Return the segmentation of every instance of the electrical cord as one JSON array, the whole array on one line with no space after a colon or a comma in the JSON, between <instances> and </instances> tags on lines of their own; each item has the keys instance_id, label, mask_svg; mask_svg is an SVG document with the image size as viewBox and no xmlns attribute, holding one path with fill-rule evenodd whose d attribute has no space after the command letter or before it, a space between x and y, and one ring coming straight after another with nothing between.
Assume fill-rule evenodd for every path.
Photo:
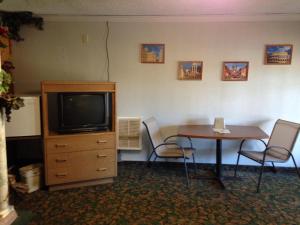
<instances>
[{"instance_id":1,"label":"electrical cord","mask_svg":"<svg viewBox=\"0 0 300 225\"><path fill-rule=\"evenodd\" d=\"M110 61L109 54L108 43L109 33L110 35L109 23L110 22L106 21L106 46L105 45L106 49L106 53L107 65L107 80L109 83L110 79Z\"/></svg>"}]
</instances>

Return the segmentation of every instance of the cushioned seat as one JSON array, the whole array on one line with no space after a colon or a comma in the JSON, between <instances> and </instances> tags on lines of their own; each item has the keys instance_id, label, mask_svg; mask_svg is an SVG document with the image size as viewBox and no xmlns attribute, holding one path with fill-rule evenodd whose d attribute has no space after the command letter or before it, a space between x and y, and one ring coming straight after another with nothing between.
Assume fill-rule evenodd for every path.
<instances>
[{"instance_id":1,"label":"cushioned seat","mask_svg":"<svg viewBox=\"0 0 300 225\"><path fill-rule=\"evenodd\" d=\"M164 148L166 149L161 149L157 151L157 155L161 157L179 158L183 158L184 156L182 150L178 148ZM194 150L192 149L186 149L186 148L184 149L185 153L185 157L188 158L192 157L194 152Z\"/></svg>"},{"instance_id":2,"label":"cushioned seat","mask_svg":"<svg viewBox=\"0 0 300 225\"><path fill-rule=\"evenodd\" d=\"M264 153L263 151L242 151L241 154L247 157L256 161L261 161L261 162L263 161ZM283 160L275 157L269 154L266 154L265 158L265 162L283 162Z\"/></svg>"}]
</instances>

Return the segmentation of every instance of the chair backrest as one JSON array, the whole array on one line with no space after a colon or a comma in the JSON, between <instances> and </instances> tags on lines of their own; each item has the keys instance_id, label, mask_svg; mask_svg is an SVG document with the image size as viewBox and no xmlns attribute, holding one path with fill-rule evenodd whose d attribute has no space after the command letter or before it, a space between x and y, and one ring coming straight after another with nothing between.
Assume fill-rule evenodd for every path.
<instances>
[{"instance_id":1,"label":"chair backrest","mask_svg":"<svg viewBox=\"0 0 300 225\"><path fill-rule=\"evenodd\" d=\"M145 126L149 137L151 142L152 146L153 149L160 144L162 144L164 141L163 136L161 134L160 129L158 125L157 120L153 117L152 117L148 119L143 121L143 123Z\"/></svg>"},{"instance_id":2,"label":"chair backrest","mask_svg":"<svg viewBox=\"0 0 300 225\"><path fill-rule=\"evenodd\" d=\"M300 124L295 123L279 119L280 120L277 120L275 124L270 138L267 146L269 147L274 146L278 146L283 147L292 152L293 148L298 136L300 128ZM286 150L280 148L272 147L268 153L269 154L284 161L289 159L290 155Z\"/></svg>"}]
</instances>

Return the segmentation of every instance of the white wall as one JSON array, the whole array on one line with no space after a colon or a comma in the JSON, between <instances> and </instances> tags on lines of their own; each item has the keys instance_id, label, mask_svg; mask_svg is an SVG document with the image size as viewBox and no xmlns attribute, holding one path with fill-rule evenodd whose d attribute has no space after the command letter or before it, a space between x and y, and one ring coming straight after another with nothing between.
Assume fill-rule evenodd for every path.
<instances>
[{"instance_id":1,"label":"white wall","mask_svg":"<svg viewBox=\"0 0 300 225\"><path fill-rule=\"evenodd\" d=\"M110 56L110 80L118 82L118 116L140 116L144 119L151 116L155 116L164 128L163 130L166 135L176 132L176 124L212 123L215 116L223 116L228 124L251 124L259 126L269 133L276 119L281 118L293 121L300 122L300 105L298 100L300 96L300 61L300 22L294 22L140 22L110 22L109 50ZM105 22L45 22L45 31L38 31L28 27L22 31L25 41L14 45L13 52L16 69L15 74L17 93L30 93L39 91L39 81L44 80L105 80L107 63L105 57ZM263 64L264 44L285 43L294 45L292 65L277 66ZM221 82L222 61L249 61L250 65L248 82ZM202 81L177 81L177 63L181 60L201 60L204 64ZM165 64L140 64L140 43L164 43L166 48L166 55ZM197 162L206 162L211 163L215 161L214 142L205 140L197 140L198 151L197 156ZM224 144L223 158L224 163L235 163L238 142L229 141ZM123 152L121 156L122 160L144 160L148 153L147 147L141 152ZM297 143L295 150L296 160L300 166L300 143ZM88 34L88 43L82 43L82 34ZM243 159L241 163L252 164L249 160ZM291 161L285 166L292 166Z\"/></svg>"}]
</instances>

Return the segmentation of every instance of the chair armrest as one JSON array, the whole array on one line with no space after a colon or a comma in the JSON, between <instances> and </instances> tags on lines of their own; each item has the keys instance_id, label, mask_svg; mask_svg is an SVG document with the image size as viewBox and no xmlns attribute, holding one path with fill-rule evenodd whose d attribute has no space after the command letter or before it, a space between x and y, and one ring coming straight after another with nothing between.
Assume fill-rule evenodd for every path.
<instances>
[{"instance_id":1,"label":"chair armrest","mask_svg":"<svg viewBox=\"0 0 300 225\"><path fill-rule=\"evenodd\" d=\"M254 140L261 141L265 146L267 149L267 144L261 139L243 139L241 143L239 149L239 153L241 151L244 143L249 140ZM265 148L264 152L266 150Z\"/></svg>"},{"instance_id":2,"label":"chair armrest","mask_svg":"<svg viewBox=\"0 0 300 225\"><path fill-rule=\"evenodd\" d=\"M182 151L184 158L185 156L185 148L182 147L175 143L167 143L169 142L160 144L154 148L154 151L158 150L156 149L158 148L165 145L174 145L175 146Z\"/></svg>"},{"instance_id":3,"label":"chair armrest","mask_svg":"<svg viewBox=\"0 0 300 225\"><path fill-rule=\"evenodd\" d=\"M164 142L167 142L170 138L179 137L178 135L173 135L166 137L164 140Z\"/></svg>"},{"instance_id":4,"label":"chair armrest","mask_svg":"<svg viewBox=\"0 0 300 225\"><path fill-rule=\"evenodd\" d=\"M172 135L167 137L164 139L165 144L166 143L169 143L167 142L168 140L168 139L176 137L185 138L187 138L189 141L191 150L192 149L194 149L193 146L191 138L187 136ZM178 146L182 148L182 147L177 144Z\"/></svg>"},{"instance_id":5,"label":"chair armrest","mask_svg":"<svg viewBox=\"0 0 300 225\"><path fill-rule=\"evenodd\" d=\"M175 143L170 143L166 142L168 143L162 143L156 146L154 149L155 150L160 147L162 146L169 145L173 145L179 148L180 148L182 147Z\"/></svg>"}]
</instances>

